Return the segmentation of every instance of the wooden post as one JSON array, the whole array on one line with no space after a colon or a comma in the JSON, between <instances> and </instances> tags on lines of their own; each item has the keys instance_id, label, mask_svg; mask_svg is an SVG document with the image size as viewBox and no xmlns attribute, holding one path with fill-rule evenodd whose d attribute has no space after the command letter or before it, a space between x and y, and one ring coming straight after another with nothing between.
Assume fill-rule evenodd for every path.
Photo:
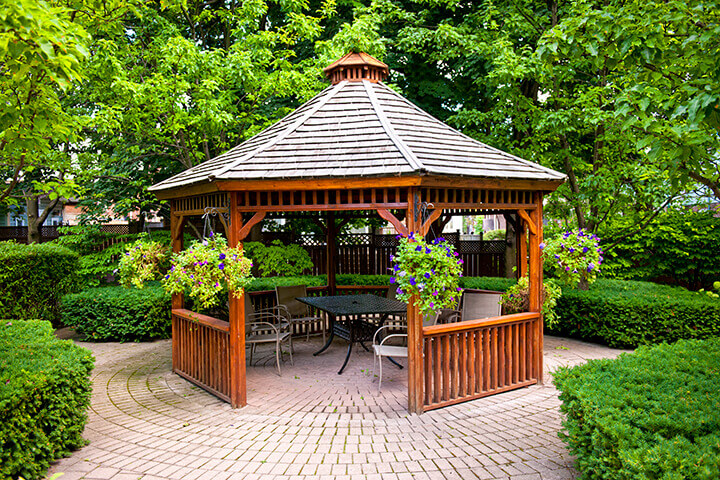
<instances>
[{"instance_id":1,"label":"wooden post","mask_svg":"<svg viewBox=\"0 0 720 480\"><path fill-rule=\"evenodd\" d=\"M336 273L337 269L336 250L336 238L337 234L335 222L335 213L331 211L327 213L326 241L327 249L326 253L327 265L326 272L327 270L328 295L336 295Z\"/></svg>"},{"instance_id":2,"label":"wooden post","mask_svg":"<svg viewBox=\"0 0 720 480\"><path fill-rule=\"evenodd\" d=\"M407 315L408 339L408 412L419 414L423 412L423 349L422 316L415 304L417 299L414 295L408 304ZM411 188L408 193L409 208L406 215L407 231L417 233L422 225L421 214L416 207L419 203L419 197L420 193L418 189Z\"/></svg>"},{"instance_id":3,"label":"wooden post","mask_svg":"<svg viewBox=\"0 0 720 480\"><path fill-rule=\"evenodd\" d=\"M245 350L245 309L244 296L237 298L229 292L229 345L230 377L230 389L231 407L236 408L247 405ZM228 239L230 247L242 247L240 233L243 226L241 213L237 209L238 200L237 192L230 192L230 221Z\"/></svg>"},{"instance_id":4,"label":"wooden post","mask_svg":"<svg viewBox=\"0 0 720 480\"><path fill-rule=\"evenodd\" d=\"M183 247L183 228L185 221L185 217L181 216L175 215L175 201L171 202L170 220L172 253L178 253L182 251ZM172 366L174 372L177 368L179 360L178 330L177 322L173 315L171 326L172 330L171 334L172 342ZM184 306L184 299L182 294L173 294L171 301L171 309L182 309Z\"/></svg>"},{"instance_id":5,"label":"wooden post","mask_svg":"<svg viewBox=\"0 0 720 480\"><path fill-rule=\"evenodd\" d=\"M518 215L518 230L517 234L518 256L518 264L517 275L518 279L528 274L528 262L527 239L527 230L524 222Z\"/></svg>"},{"instance_id":6,"label":"wooden post","mask_svg":"<svg viewBox=\"0 0 720 480\"><path fill-rule=\"evenodd\" d=\"M535 208L530 214L530 220L534 224L534 228L530 227L529 244L529 309L533 312L540 312L542 301L542 289L543 273L541 252L539 246L542 241L542 203L543 197L541 192L534 192L534 198ZM533 337L533 349L535 354L534 363L534 367L538 378L538 382L542 383L543 375L543 319L541 315L535 329Z\"/></svg>"}]
</instances>

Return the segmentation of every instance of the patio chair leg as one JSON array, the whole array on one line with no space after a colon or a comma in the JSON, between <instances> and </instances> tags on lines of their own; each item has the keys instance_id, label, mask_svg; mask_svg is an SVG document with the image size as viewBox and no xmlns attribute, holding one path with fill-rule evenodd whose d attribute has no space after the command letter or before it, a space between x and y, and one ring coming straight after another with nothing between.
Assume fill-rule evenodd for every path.
<instances>
[{"instance_id":1,"label":"patio chair leg","mask_svg":"<svg viewBox=\"0 0 720 480\"><path fill-rule=\"evenodd\" d=\"M279 376L281 376L280 356L281 354L280 343L279 339L276 343L276 361L278 373Z\"/></svg>"},{"instance_id":2,"label":"patio chair leg","mask_svg":"<svg viewBox=\"0 0 720 480\"><path fill-rule=\"evenodd\" d=\"M379 356L379 379L378 388L378 392L379 394L381 390L382 376L382 356Z\"/></svg>"},{"instance_id":3,"label":"patio chair leg","mask_svg":"<svg viewBox=\"0 0 720 480\"><path fill-rule=\"evenodd\" d=\"M252 343L254 344L251 344L250 348L249 365L252 366L253 354L254 354L255 346L257 344Z\"/></svg>"}]
</instances>

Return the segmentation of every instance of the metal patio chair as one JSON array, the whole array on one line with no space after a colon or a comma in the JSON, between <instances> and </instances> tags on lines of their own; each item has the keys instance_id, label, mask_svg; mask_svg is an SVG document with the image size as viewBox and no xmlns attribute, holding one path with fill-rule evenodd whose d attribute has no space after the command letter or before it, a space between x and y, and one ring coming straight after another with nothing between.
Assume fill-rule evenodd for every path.
<instances>
[{"instance_id":1,"label":"metal patio chair","mask_svg":"<svg viewBox=\"0 0 720 480\"><path fill-rule=\"evenodd\" d=\"M311 315L307 304L298 301L296 297L304 297L308 296L305 284L297 286L276 286L276 299L278 308L288 322L292 325L306 325L306 340L309 340L310 327L320 321L322 328L323 344L326 338L326 321L321 317Z\"/></svg>"},{"instance_id":2,"label":"metal patio chair","mask_svg":"<svg viewBox=\"0 0 720 480\"><path fill-rule=\"evenodd\" d=\"M467 292L463 293L462 312L461 317L463 321L494 317L501 315L501 306L500 302L502 294L496 293L484 293Z\"/></svg>"},{"instance_id":3,"label":"metal patio chair","mask_svg":"<svg viewBox=\"0 0 720 480\"><path fill-rule=\"evenodd\" d=\"M256 312L253 307L252 302L249 295L245 294L245 346L250 348L249 362L251 366L256 346L259 344L274 344L278 375L281 375L281 367L280 365L282 354L281 348L283 343L287 342L289 347L290 362L293 364L293 356L292 337L289 325L282 316L275 313L276 309L267 309Z\"/></svg>"}]
</instances>

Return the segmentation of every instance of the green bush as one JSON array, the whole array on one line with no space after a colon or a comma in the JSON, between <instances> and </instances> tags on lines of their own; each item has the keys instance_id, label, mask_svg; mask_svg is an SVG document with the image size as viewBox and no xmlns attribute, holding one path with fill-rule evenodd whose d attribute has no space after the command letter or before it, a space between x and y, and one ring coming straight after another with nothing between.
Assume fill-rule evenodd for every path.
<instances>
[{"instance_id":1,"label":"green bush","mask_svg":"<svg viewBox=\"0 0 720 480\"><path fill-rule=\"evenodd\" d=\"M171 298L158 283L150 283L143 289L127 288L111 286L91 289L76 294L66 295L62 300L62 316L64 324L74 326L78 333L85 335L90 341L135 341L159 338L167 338L171 332Z\"/></svg>"},{"instance_id":2,"label":"green bush","mask_svg":"<svg viewBox=\"0 0 720 480\"><path fill-rule=\"evenodd\" d=\"M629 226L621 224L617 225L617 231L611 229L600 233L601 238L611 241L614 236L622 237L622 242L605 252L605 262L603 266L603 275L615 278L658 281L680 285L695 289L711 287L713 282L720 280L720 219L714 211L700 211L700 212L668 210L654 219L652 223L631 237L623 237Z\"/></svg>"},{"instance_id":3,"label":"green bush","mask_svg":"<svg viewBox=\"0 0 720 480\"><path fill-rule=\"evenodd\" d=\"M82 434L87 419L86 412L90 402L91 386L89 377L94 361L90 351L75 345L70 341L56 339L50 323L45 321L2 320L0 324L0 478L5 479L23 477L28 480L42 478L50 462L67 455L70 451L85 445Z\"/></svg>"},{"instance_id":4,"label":"green bush","mask_svg":"<svg viewBox=\"0 0 720 480\"><path fill-rule=\"evenodd\" d=\"M312 269L313 264L308 252L302 247L296 244L283 245L281 241L275 240L269 245L264 245L259 242L246 242L243 246L245 250L246 257L252 260L260 275L265 276L284 276L289 277L301 275L305 271Z\"/></svg>"},{"instance_id":5,"label":"green bush","mask_svg":"<svg viewBox=\"0 0 720 480\"><path fill-rule=\"evenodd\" d=\"M595 360L578 367L561 369L555 373L555 383L561 392L562 410L566 415L564 423L566 431L560 435L577 458L576 466L584 479L629 480L657 479L670 480L712 480L720 478L720 375L720 338L705 341L691 340L674 344L640 348L633 354L626 354L615 360Z\"/></svg>"},{"instance_id":6,"label":"green bush","mask_svg":"<svg viewBox=\"0 0 720 480\"><path fill-rule=\"evenodd\" d=\"M605 343L614 347L634 347L640 345L676 341L680 339L703 338L720 335L720 301L702 294L691 292L679 287L673 287L644 282L600 279L586 291L571 289L563 289L563 295L558 301L559 324L551 333Z\"/></svg>"},{"instance_id":7,"label":"green bush","mask_svg":"<svg viewBox=\"0 0 720 480\"><path fill-rule=\"evenodd\" d=\"M50 244L37 244L25 245L12 242L0 242L0 318L59 320L59 302L62 295L76 289L78 283L76 273L78 266L78 255L68 249Z\"/></svg>"}]
</instances>

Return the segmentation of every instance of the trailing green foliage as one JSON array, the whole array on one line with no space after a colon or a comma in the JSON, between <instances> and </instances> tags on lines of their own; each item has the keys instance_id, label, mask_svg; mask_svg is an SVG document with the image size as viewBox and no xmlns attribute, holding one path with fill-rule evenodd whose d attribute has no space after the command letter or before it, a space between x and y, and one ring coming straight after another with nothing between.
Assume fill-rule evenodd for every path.
<instances>
[{"instance_id":1,"label":"trailing green foliage","mask_svg":"<svg viewBox=\"0 0 720 480\"><path fill-rule=\"evenodd\" d=\"M276 240L270 245L264 245L259 242L248 242L244 244L246 256L251 259L262 276L296 276L301 275L303 271L312 269L313 265L312 261L307 251L299 245L295 244L283 245L282 241Z\"/></svg>"},{"instance_id":2,"label":"trailing green foliage","mask_svg":"<svg viewBox=\"0 0 720 480\"><path fill-rule=\"evenodd\" d=\"M702 211L698 212L670 210L661 214L649 225L633 236L619 239L619 243L607 252L604 267L605 274L614 278L655 280L682 285L693 289L708 288L720 277L720 217L716 217L717 213L712 211ZM620 232L608 231L610 238Z\"/></svg>"},{"instance_id":3,"label":"trailing green foliage","mask_svg":"<svg viewBox=\"0 0 720 480\"><path fill-rule=\"evenodd\" d=\"M458 255L453 246L446 242L441 238L436 239L431 243L426 243L422 237L414 237L412 231L409 237L401 237L395 256L390 258L394 262L392 275L390 282L397 285L397 299L409 303L414 299L414 305L425 315L432 315L443 309L453 309L458 305L462 291L458 281L462 275L462 259L457 259Z\"/></svg>"},{"instance_id":4,"label":"trailing green foliage","mask_svg":"<svg viewBox=\"0 0 720 480\"><path fill-rule=\"evenodd\" d=\"M501 302L503 306L503 314L509 314L520 313L529 311L530 299L529 276L523 276L518 282L508 288L502 296ZM544 324L550 327L557 325L558 321L558 315L555 308L558 300L562 294L562 288L553 280L543 281L542 290L542 294L543 302L541 308Z\"/></svg>"},{"instance_id":5,"label":"trailing green foliage","mask_svg":"<svg viewBox=\"0 0 720 480\"><path fill-rule=\"evenodd\" d=\"M566 415L564 423L566 431L560 435L577 458L576 465L583 479L632 480L710 480L720 478L720 371L720 337L702 341L692 340L638 349L634 354L626 354L615 360L593 360L586 364L572 368L563 368L554 373L555 383L561 392L562 410Z\"/></svg>"},{"instance_id":6,"label":"trailing green foliage","mask_svg":"<svg viewBox=\"0 0 720 480\"><path fill-rule=\"evenodd\" d=\"M67 455L70 451L85 445L82 434L87 418L86 412L90 402L91 386L89 377L94 361L90 351L77 346L70 341L56 339L50 323L45 321L1 320L0 325L0 478L7 479L22 477L31 480L43 478L50 462Z\"/></svg>"},{"instance_id":7,"label":"trailing green foliage","mask_svg":"<svg viewBox=\"0 0 720 480\"><path fill-rule=\"evenodd\" d=\"M38 244L24 245L11 242L0 242L0 318L35 319L42 319L55 321L59 320L59 302L62 295L76 289L78 282L76 274L78 267L78 255L70 250L59 246L48 244Z\"/></svg>"},{"instance_id":8,"label":"trailing green foliage","mask_svg":"<svg viewBox=\"0 0 720 480\"><path fill-rule=\"evenodd\" d=\"M159 280L163 272L167 270L167 265L170 255L170 250L168 245L160 242L149 240L145 234L130 245L127 245L124 253L120 258L118 266L118 272L120 276L120 284L126 287L144 288L145 281Z\"/></svg>"},{"instance_id":9,"label":"trailing green foliage","mask_svg":"<svg viewBox=\"0 0 720 480\"><path fill-rule=\"evenodd\" d=\"M171 298L160 285L150 283L142 290L111 286L91 289L76 294L66 295L62 300L62 316L64 324L74 326L78 332L93 341L134 341L169 337L171 328L170 312L171 306Z\"/></svg>"},{"instance_id":10,"label":"trailing green foliage","mask_svg":"<svg viewBox=\"0 0 720 480\"><path fill-rule=\"evenodd\" d=\"M173 253L171 261L172 265L162 281L164 287L168 293L173 294L187 293L196 305L203 309L207 309L217 306L221 301L218 294L230 291L236 298L241 296L245 287L249 284L252 279L251 272L252 262L244 256L243 248L230 248L222 235L211 233L210 238L193 242L187 249L177 253Z\"/></svg>"},{"instance_id":11,"label":"trailing green foliage","mask_svg":"<svg viewBox=\"0 0 720 480\"><path fill-rule=\"evenodd\" d=\"M676 341L680 339L703 338L720 335L720 300L688 291L680 287L673 287L644 282L599 279L588 291L565 289L557 305L560 321L553 333L595 341L599 341L614 347L634 347L640 345Z\"/></svg>"}]
</instances>

